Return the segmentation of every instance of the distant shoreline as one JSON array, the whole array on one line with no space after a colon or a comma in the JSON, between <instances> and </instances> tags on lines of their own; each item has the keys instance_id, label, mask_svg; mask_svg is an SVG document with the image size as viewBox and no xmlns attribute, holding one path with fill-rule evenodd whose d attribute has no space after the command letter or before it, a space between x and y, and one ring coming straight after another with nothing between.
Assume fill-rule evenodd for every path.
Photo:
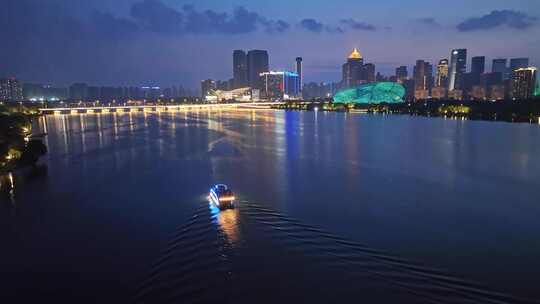
<instances>
[{"instance_id":1,"label":"distant shoreline","mask_svg":"<svg viewBox=\"0 0 540 304\"><path fill-rule=\"evenodd\" d=\"M475 101L456 101L452 100L438 101L426 101L405 103L385 104L351 104L334 103L327 101L306 103L294 102L272 106L273 109L310 111L320 111L374 113L395 114L430 117L439 117L462 118L470 120L499 121L515 123L519 123L540 124L540 98L521 101L499 101L495 102Z\"/></svg>"}]
</instances>

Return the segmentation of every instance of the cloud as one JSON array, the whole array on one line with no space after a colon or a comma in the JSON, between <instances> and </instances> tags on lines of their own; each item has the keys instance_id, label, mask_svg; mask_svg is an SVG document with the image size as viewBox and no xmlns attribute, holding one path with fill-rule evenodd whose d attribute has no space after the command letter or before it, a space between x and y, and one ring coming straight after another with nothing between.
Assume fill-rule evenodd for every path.
<instances>
[{"instance_id":1,"label":"cloud","mask_svg":"<svg viewBox=\"0 0 540 304\"><path fill-rule=\"evenodd\" d=\"M480 17L470 18L459 24L457 26L458 31L463 32L482 30L489 30L503 26L515 29L526 29L532 26L536 22L537 18L533 17L521 12L509 10L495 10L490 13Z\"/></svg>"},{"instance_id":2,"label":"cloud","mask_svg":"<svg viewBox=\"0 0 540 304\"><path fill-rule=\"evenodd\" d=\"M127 38L128 35L131 35L139 31L139 26L135 23L128 19L115 17L115 16L109 13L103 13L98 11L94 11L91 16L91 23L94 25L89 29L92 31L98 36L102 37L107 36L111 39L118 39Z\"/></svg>"},{"instance_id":3,"label":"cloud","mask_svg":"<svg viewBox=\"0 0 540 304\"><path fill-rule=\"evenodd\" d=\"M440 25L433 17L427 17L425 18L421 18L414 20L418 23L429 27L437 27L437 28L441 27L441 23Z\"/></svg>"},{"instance_id":4,"label":"cloud","mask_svg":"<svg viewBox=\"0 0 540 304\"><path fill-rule=\"evenodd\" d=\"M324 30L325 26L320 22L312 18L308 18L300 21L300 27L306 30L317 33L321 33Z\"/></svg>"},{"instance_id":5,"label":"cloud","mask_svg":"<svg viewBox=\"0 0 540 304\"><path fill-rule=\"evenodd\" d=\"M315 19L311 18L308 18L301 20L299 24L299 27L305 30L316 33L320 33L324 32L331 33L343 33L345 32L343 28L339 26L327 25Z\"/></svg>"},{"instance_id":6,"label":"cloud","mask_svg":"<svg viewBox=\"0 0 540 304\"><path fill-rule=\"evenodd\" d=\"M156 32L171 33L177 32L182 30L184 18L180 12L167 6L160 1L156 0L144 0L141 2L137 2L132 5L130 13L132 18L142 25L145 29Z\"/></svg>"},{"instance_id":7,"label":"cloud","mask_svg":"<svg viewBox=\"0 0 540 304\"><path fill-rule=\"evenodd\" d=\"M345 25L354 30L358 30L375 31L376 27L373 25L363 22L358 21L352 18L348 18L350 19L343 19L339 22L344 25Z\"/></svg>"},{"instance_id":8,"label":"cloud","mask_svg":"<svg viewBox=\"0 0 540 304\"><path fill-rule=\"evenodd\" d=\"M198 34L212 33L233 34L237 34L250 33L262 29L268 33L282 33L289 29L290 25L284 21L268 19L255 12L250 11L243 7L237 7L232 14L210 10L199 11L192 5L185 5L178 10L168 6L158 0L143 0L132 5L131 12L131 17L141 24L145 29L154 32L166 34L181 34L185 33Z\"/></svg>"}]
</instances>

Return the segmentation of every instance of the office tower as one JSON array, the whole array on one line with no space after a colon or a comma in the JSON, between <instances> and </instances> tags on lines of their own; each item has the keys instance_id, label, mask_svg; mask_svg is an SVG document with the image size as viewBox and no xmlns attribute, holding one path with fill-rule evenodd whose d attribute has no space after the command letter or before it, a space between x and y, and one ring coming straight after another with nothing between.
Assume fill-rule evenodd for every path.
<instances>
[{"instance_id":1,"label":"office tower","mask_svg":"<svg viewBox=\"0 0 540 304\"><path fill-rule=\"evenodd\" d=\"M471 58L471 73L479 75L483 74L485 71L485 56L476 56Z\"/></svg>"},{"instance_id":2,"label":"office tower","mask_svg":"<svg viewBox=\"0 0 540 304\"><path fill-rule=\"evenodd\" d=\"M402 83L403 83L404 80L408 78L408 71L406 66L401 66L397 68L396 69L396 76L397 82Z\"/></svg>"},{"instance_id":3,"label":"office tower","mask_svg":"<svg viewBox=\"0 0 540 304\"><path fill-rule=\"evenodd\" d=\"M508 79L507 68L507 59L494 59L492 62L492 72L495 73L500 73L502 80Z\"/></svg>"},{"instance_id":4,"label":"office tower","mask_svg":"<svg viewBox=\"0 0 540 304\"><path fill-rule=\"evenodd\" d=\"M403 85L405 88L406 93L405 97L406 101L410 102L411 101L414 99L415 93L415 84L414 79L406 79L403 81Z\"/></svg>"},{"instance_id":5,"label":"office tower","mask_svg":"<svg viewBox=\"0 0 540 304\"><path fill-rule=\"evenodd\" d=\"M209 79L201 81L201 96L203 99L207 97L211 91L215 90L216 88L216 83L215 81L211 79Z\"/></svg>"},{"instance_id":6,"label":"office tower","mask_svg":"<svg viewBox=\"0 0 540 304\"><path fill-rule=\"evenodd\" d=\"M21 83L15 78L6 78L4 79L0 79L0 100L5 101L23 101L23 92Z\"/></svg>"},{"instance_id":7,"label":"office tower","mask_svg":"<svg viewBox=\"0 0 540 304\"><path fill-rule=\"evenodd\" d=\"M467 49L454 49L451 53L450 65L449 74L449 91L457 89L461 89L462 86L461 81L462 76L466 71L467 53Z\"/></svg>"},{"instance_id":8,"label":"office tower","mask_svg":"<svg viewBox=\"0 0 540 304\"><path fill-rule=\"evenodd\" d=\"M248 77L247 56L244 50L235 50L233 53L233 76L234 88L240 88L248 86Z\"/></svg>"},{"instance_id":9,"label":"office tower","mask_svg":"<svg viewBox=\"0 0 540 304\"><path fill-rule=\"evenodd\" d=\"M299 78L300 94L303 90L303 66L302 61L303 61L302 57L297 57L296 60L296 73L298 74Z\"/></svg>"},{"instance_id":10,"label":"office tower","mask_svg":"<svg viewBox=\"0 0 540 304\"><path fill-rule=\"evenodd\" d=\"M280 100L294 99L300 96L300 78L298 74L293 72L281 71L272 71L268 72L265 72L261 74L262 81L264 86L263 91L263 96L268 99L273 101Z\"/></svg>"},{"instance_id":11,"label":"office tower","mask_svg":"<svg viewBox=\"0 0 540 304\"><path fill-rule=\"evenodd\" d=\"M417 60L416 64L414 68L413 75L415 83L415 91L429 91L432 86L432 65L424 60Z\"/></svg>"},{"instance_id":12,"label":"office tower","mask_svg":"<svg viewBox=\"0 0 540 304\"><path fill-rule=\"evenodd\" d=\"M267 72L269 72L269 59L268 52L264 50L250 50L247 55L247 62L248 82L249 86L255 89L262 89L262 84L260 80L260 74Z\"/></svg>"},{"instance_id":13,"label":"office tower","mask_svg":"<svg viewBox=\"0 0 540 304\"><path fill-rule=\"evenodd\" d=\"M512 58L514 59L510 59L510 74L511 76L513 72L518 69L524 69L529 67L529 59L527 58Z\"/></svg>"},{"instance_id":14,"label":"office tower","mask_svg":"<svg viewBox=\"0 0 540 304\"><path fill-rule=\"evenodd\" d=\"M363 83L364 82L368 83L375 82L376 78L375 71L375 65L371 63L367 63L363 65L361 74L360 79Z\"/></svg>"},{"instance_id":15,"label":"office tower","mask_svg":"<svg viewBox=\"0 0 540 304\"><path fill-rule=\"evenodd\" d=\"M449 62L448 59L441 59L438 64L437 67L437 73L435 85L438 87L442 87L447 88L448 84Z\"/></svg>"},{"instance_id":16,"label":"office tower","mask_svg":"<svg viewBox=\"0 0 540 304\"><path fill-rule=\"evenodd\" d=\"M342 84L343 88L349 88L356 85L360 84L361 82L363 66L363 58L361 54L355 47L354 49L348 57L346 63L342 67Z\"/></svg>"},{"instance_id":17,"label":"office tower","mask_svg":"<svg viewBox=\"0 0 540 304\"><path fill-rule=\"evenodd\" d=\"M527 68L519 68L515 70L512 76L512 97L516 99L525 99L532 98L534 95L536 87L536 77L537 69L533 67L529 67Z\"/></svg>"},{"instance_id":18,"label":"office tower","mask_svg":"<svg viewBox=\"0 0 540 304\"><path fill-rule=\"evenodd\" d=\"M76 83L72 85L71 85L69 89L69 93L70 99L83 99L87 98L87 91L88 87L87 84L83 83Z\"/></svg>"}]
</instances>

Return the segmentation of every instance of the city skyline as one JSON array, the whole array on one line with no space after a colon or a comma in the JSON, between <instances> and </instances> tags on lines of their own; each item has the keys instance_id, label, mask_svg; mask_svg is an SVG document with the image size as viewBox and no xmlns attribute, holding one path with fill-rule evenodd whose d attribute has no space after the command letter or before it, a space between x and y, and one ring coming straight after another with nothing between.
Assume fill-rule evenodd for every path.
<instances>
[{"instance_id":1,"label":"city skyline","mask_svg":"<svg viewBox=\"0 0 540 304\"><path fill-rule=\"evenodd\" d=\"M187 1L126 0L113 3L52 0L46 3L34 0L6 1L10 15L1 14L2 30L5 37L22 42L5 47L0 53L11 60L0 63L0 77L15 76L25 82L47 83L56 86L66 86L74 82L121 86L146 85L168 86L181 84L189 88L196 88L202 79L231 79L230 54L235 49L263 49L271 53L270 66L277 70L295 70L295 57L304 57L303 70L306 83L339 81L344 56L354 47L359 48L364 56L377 66L377 72L391 76L395 68L404 65L411 71L417 59L422 59L434 65L442 58L447 58L449 49L467 48L469 56L487 56L486 70L490 69L491 59L529 57L531 66L538 66L540 43L533 37L540 37L537 18L540 14L540 5L532 1L521 1L510 6L502 1L481 1L464 11L448 10L442 13L427 1L413 1L403 8L403 15L391 18L384 14L386 8L397 5L391 1L386 3L354 5L349 1L338 1L335 6L346 8L347 14L338 9L332 10L321 1L315 1L308 6L298 3L287 4L283 1L276 1L273 5L238 1L234 3L218 3L210 1L198 1L195 6L184 6ZM305 8L296 16L282 8ZM24 28L38 25L44 30L30 33ZM210 22L208 15L216 12L220 23ZM164 15L170 18L156 18ZM16 18L23 15L29 18Z\"/></svg>"}]
</instances>

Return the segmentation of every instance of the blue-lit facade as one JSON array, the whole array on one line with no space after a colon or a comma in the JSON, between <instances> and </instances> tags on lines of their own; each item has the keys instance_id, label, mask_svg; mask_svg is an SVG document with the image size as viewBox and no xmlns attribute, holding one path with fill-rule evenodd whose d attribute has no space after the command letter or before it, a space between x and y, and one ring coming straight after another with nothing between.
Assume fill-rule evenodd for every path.
<instances>
[{"instance_id":1,"label":"blue-lit facade","mask_svg":"<svg viewBox=\"0 0 540 304\"><path fill-rule=\"evenodd\" d=\"M263 89L262 94L263 98L270 100L282 100L295 99L299 98L301 93L300 82L300 77L298 73L285 71L271 71L260 74L263 85Z\"/></svg>"}]
</instances>

